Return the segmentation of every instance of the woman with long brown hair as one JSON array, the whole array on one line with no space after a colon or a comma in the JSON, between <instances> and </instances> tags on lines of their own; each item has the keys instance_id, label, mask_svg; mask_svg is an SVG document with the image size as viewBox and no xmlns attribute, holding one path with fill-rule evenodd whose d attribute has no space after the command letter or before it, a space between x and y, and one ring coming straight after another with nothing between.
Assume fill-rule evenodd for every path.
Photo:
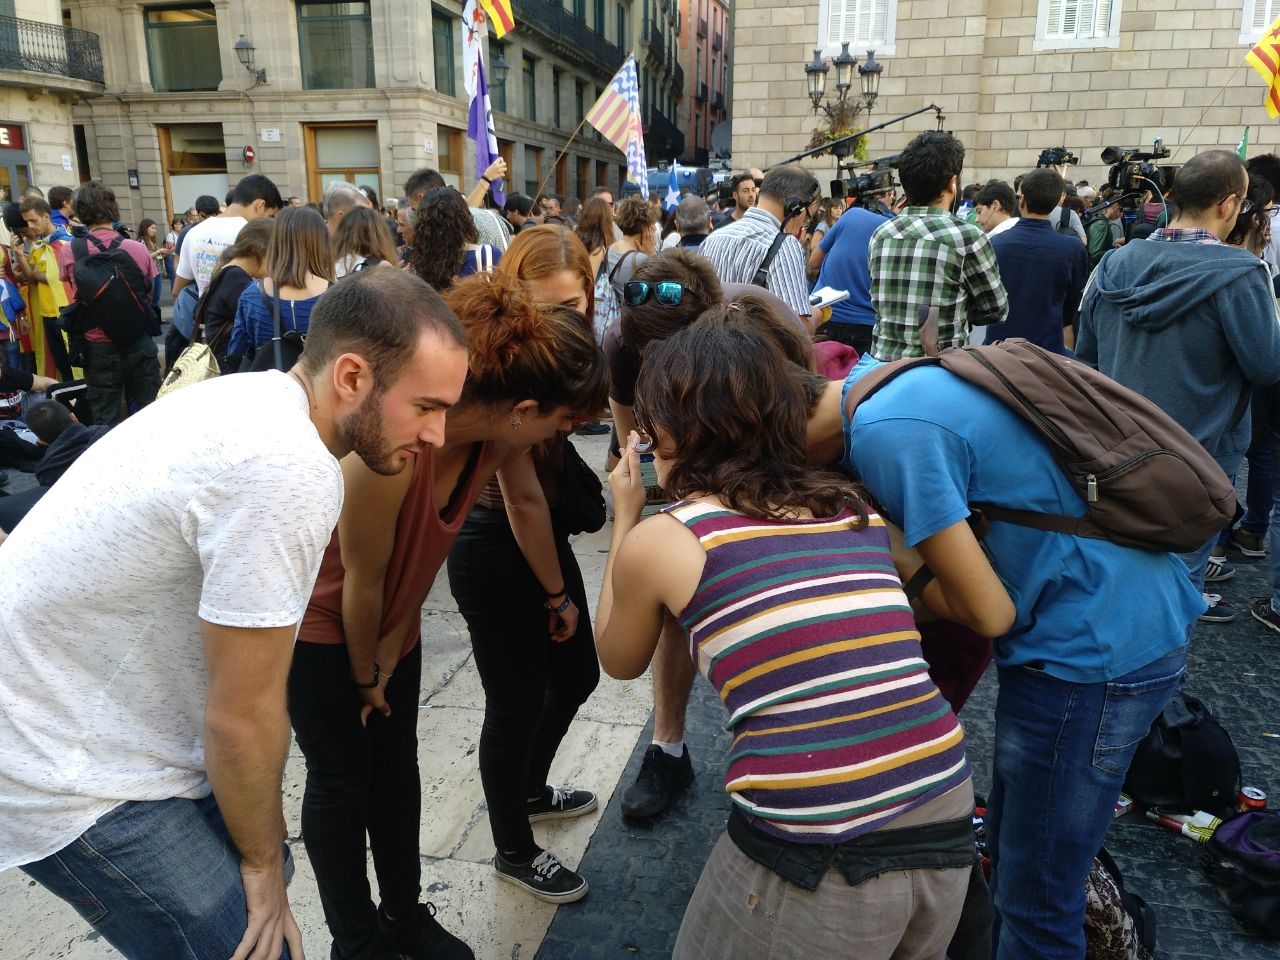
<instances>
[{"instance_id":1,"label":"woman with long brown hair","mask_svg":"<svg viewBox=\"0 0 1280 960\"><path fill-rule=\"evenodd\" d=\"M573 520L577 496L565 473L584 466L562 431L533 448L537 478L549 504L555 549L568 599L578 609L577 631L567 639L548 634L546 614L534 602L543 586L507 515L504 487L495 481L484 489L464 524L448 560L449 585L468 628L485 695L485 715L479 743L479 765L500 876L542 900L555 903L573 902L587 893L587 882L565 867L549 879L520 865L559 861L535 843L530 821L580 816L597 808L596 795L588 791L548 786L549 767L574 716L598 684L599 671L582 575L569 538L584 529ZM572 232L557 225L540 225L516 234L495 275L520 280L534 301L574 311L590 334L584 313L591 307L592 274L586 248ZM530 598L522 603L494 603L493 585L500 582L507 594ZM604 521L603 502L598 503L600 524Z\"/></svg>"},{"instance_id":2,"label":"woman with long brown hair","mask_svg":"<svg viewBox=\"0 0 1280 960\"><path fill-rule=\"evenodd\" d=\"M469 960L473 952L438 924L429 905L419 903L422 861L419 852L421 787L417 759L417 723L421 668L421 606L486 481L497 475L512 528L525 545L533 578L515 583L492 571L493 603L533 607L552 640L569 640L579 615L566 591L546 505L529 447L568 429L574 415L598 407L605 391L605 365L583 316L573 309L536 304L521 281L499 275L460 280L439 305L456 313L468 338L468 374L460 399L448 409L444 444L399 453L413 456L412 468L395 473L376 472L354 456L343 460L346 502L299 633L289 684L290 714L307 769L301 826L338 960L399 954ZM498 870L515 870L555 887L569 874L553 856L545 855ZM380 888L381 906L374 906L367 876L366 834ZM530 813L555 811L554 790L551 796ZM429 397L416 399L425 410L438 409Z\"/></svg>"},{"instance_id":3,"label":"woman with long brown hair","mask_svg":"<svg viewBox=\"0 0 1280 960\"><path fill-rule=\"evenodd\" d=\"M589 254L593 275L599 270L608 248L616 239L616 233L613 212L613 205L602 197L597 196L589 199L583 206L575 232L586 248Z\"/></svg>"},{"instance_id":4,"label":"woman with long brown hair","mask_svg":"<svg viewBox=\"0 0 1280 960\"><path fill-rule=\"evenodd\" d=\"M264 278L246 287L241 294L227 351L229 357L238 357L271 340L274 334L274 318L278 308L281 330L305 332L313 307L334 280L334 262L328 230L323 216L305 207L287 207L274 218L275 224L267 250Z\"/></svg>"}]
</instances>

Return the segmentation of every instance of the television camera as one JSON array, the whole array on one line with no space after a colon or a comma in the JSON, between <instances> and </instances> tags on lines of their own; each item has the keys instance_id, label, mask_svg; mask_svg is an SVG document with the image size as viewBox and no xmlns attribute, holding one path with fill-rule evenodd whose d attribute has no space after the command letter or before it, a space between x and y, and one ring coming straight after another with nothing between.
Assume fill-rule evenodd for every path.
<instances>
[{"instance_id":1,"label":"television camera","mask_svg":"<svg viewBox=\"0 0 1280 960\"><path fill-rule=\"evenodd\" d=\"M1163 143L1162 139L1156 137L1151 150L1145 151L1139 147L1108 146L1101 153L1101 160L1110 167L1107 183L1122 194L1122 206L1127 212L1135 209L1142 203L1142 194L1150 189L1163 201L1173 182L1180 165L1153 163L1169 157L1171 152Z\"/></svg>"},{"instance_id":2,"label":"television camera","mask_svg":"<svg viewBox=\"0 0 1280 960\"><path fill-rule=\"evenodd\" d=\"M1064 147L1047 148L1041 151L1037 161L1037 168L1053 167L1078 164L1080 159Z\"/></svg>"}]
</instances>

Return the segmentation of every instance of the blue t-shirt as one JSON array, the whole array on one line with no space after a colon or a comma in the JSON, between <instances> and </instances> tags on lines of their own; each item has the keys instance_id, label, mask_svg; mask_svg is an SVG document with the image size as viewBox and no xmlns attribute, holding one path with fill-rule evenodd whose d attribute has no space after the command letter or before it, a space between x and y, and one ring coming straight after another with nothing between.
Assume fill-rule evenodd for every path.
<instances>
[{"instance_id":1,"label":"blue t-shirt","mask_svg":"<svg viewBox=\"0 0 1280 960\"><path fill-rule=\"evenodd\" d=\"M875 313L870 299L869 244L874 230L885 222L885 218L860 207L847 209L824 234L819 245L826 255L822 263L816 285L818 289L828 285L836 290L848 290L850 295L848 299L832 306L831 322L872 326L875 322Z\"/></svg>"},{"instance_id":2,"label":"blue t-shirt","mask_svg":"<svg viewBox=\"0 0 1280 960\"><path fill-rule=\"evenodd\" d=\"M251 347L256 347L271 340L274 332L273 296L264 295L261 281L256 281L246 286L240 296L226 355L234 357L243 356ZM295 330L305 332L308 328L311 313L320 296L298 300L280 299L281 331Z\"/></svg>"},{"instance_id":3,"label":"blue t-shirt","mask_svg":"<svg viewBox=\"0 0 1280 960\"><path fill-rule=\"evenodd\" d=\"M899 376L860 405L851 424L845 423L846 465L854 469L886 514L902 526L907 544L913 546L969 516L969 503L987 502L1002 506L1070 516L1084 515L1085 507L1038 434L1017 415L988 393L937 367L924 367ZM992 521L984 546L1017 609L1013 627L993 644L995 660L1002 667L1034 664L1066 682L1093 683L1110 681L1170 653L1186 642L1188 627L1206 607L1203 598L1191 583L1186 565L1174 554L1151 552L1098 540ZM846 388L871 368L860 364L846 379Z\"/></svg>"}]
</instances>

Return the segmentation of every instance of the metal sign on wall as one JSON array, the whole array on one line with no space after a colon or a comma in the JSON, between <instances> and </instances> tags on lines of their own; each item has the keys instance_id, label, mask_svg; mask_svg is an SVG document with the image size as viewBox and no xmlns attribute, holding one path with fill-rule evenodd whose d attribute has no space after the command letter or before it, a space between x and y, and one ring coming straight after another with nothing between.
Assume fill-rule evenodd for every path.
<instances>
[{"instance_id":1,"label":"metal sign on wall","mask_svg":"<svg viewBox=\"0 0 1280 960\"><path fill-rule=\"evenodd\" d=\"M25 139L22 125L16 124L0 124L0 150L25 150Z\"/></svg>"}]
</instances>

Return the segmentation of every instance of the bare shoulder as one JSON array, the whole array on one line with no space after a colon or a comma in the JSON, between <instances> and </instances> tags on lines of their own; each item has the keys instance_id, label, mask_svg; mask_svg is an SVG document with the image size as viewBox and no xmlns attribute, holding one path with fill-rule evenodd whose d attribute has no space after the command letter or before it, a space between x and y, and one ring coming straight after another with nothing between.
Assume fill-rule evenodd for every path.
<instances>
[{"instance_id":1,"label":"bare shoulder","mask_svg":"<svg viewBox=\"0 0 1280 960\"><path fill-rule=\"evenodd\" d=\"M695 534L670 514L661 513L645 519L629 531L618 550L615 563L615 584L620 575L626 582L641 579L649 584L653 597L674 614L678 614L686 606L696 590L705 564L705 553Z\"/></svg>"}]
</instances>

